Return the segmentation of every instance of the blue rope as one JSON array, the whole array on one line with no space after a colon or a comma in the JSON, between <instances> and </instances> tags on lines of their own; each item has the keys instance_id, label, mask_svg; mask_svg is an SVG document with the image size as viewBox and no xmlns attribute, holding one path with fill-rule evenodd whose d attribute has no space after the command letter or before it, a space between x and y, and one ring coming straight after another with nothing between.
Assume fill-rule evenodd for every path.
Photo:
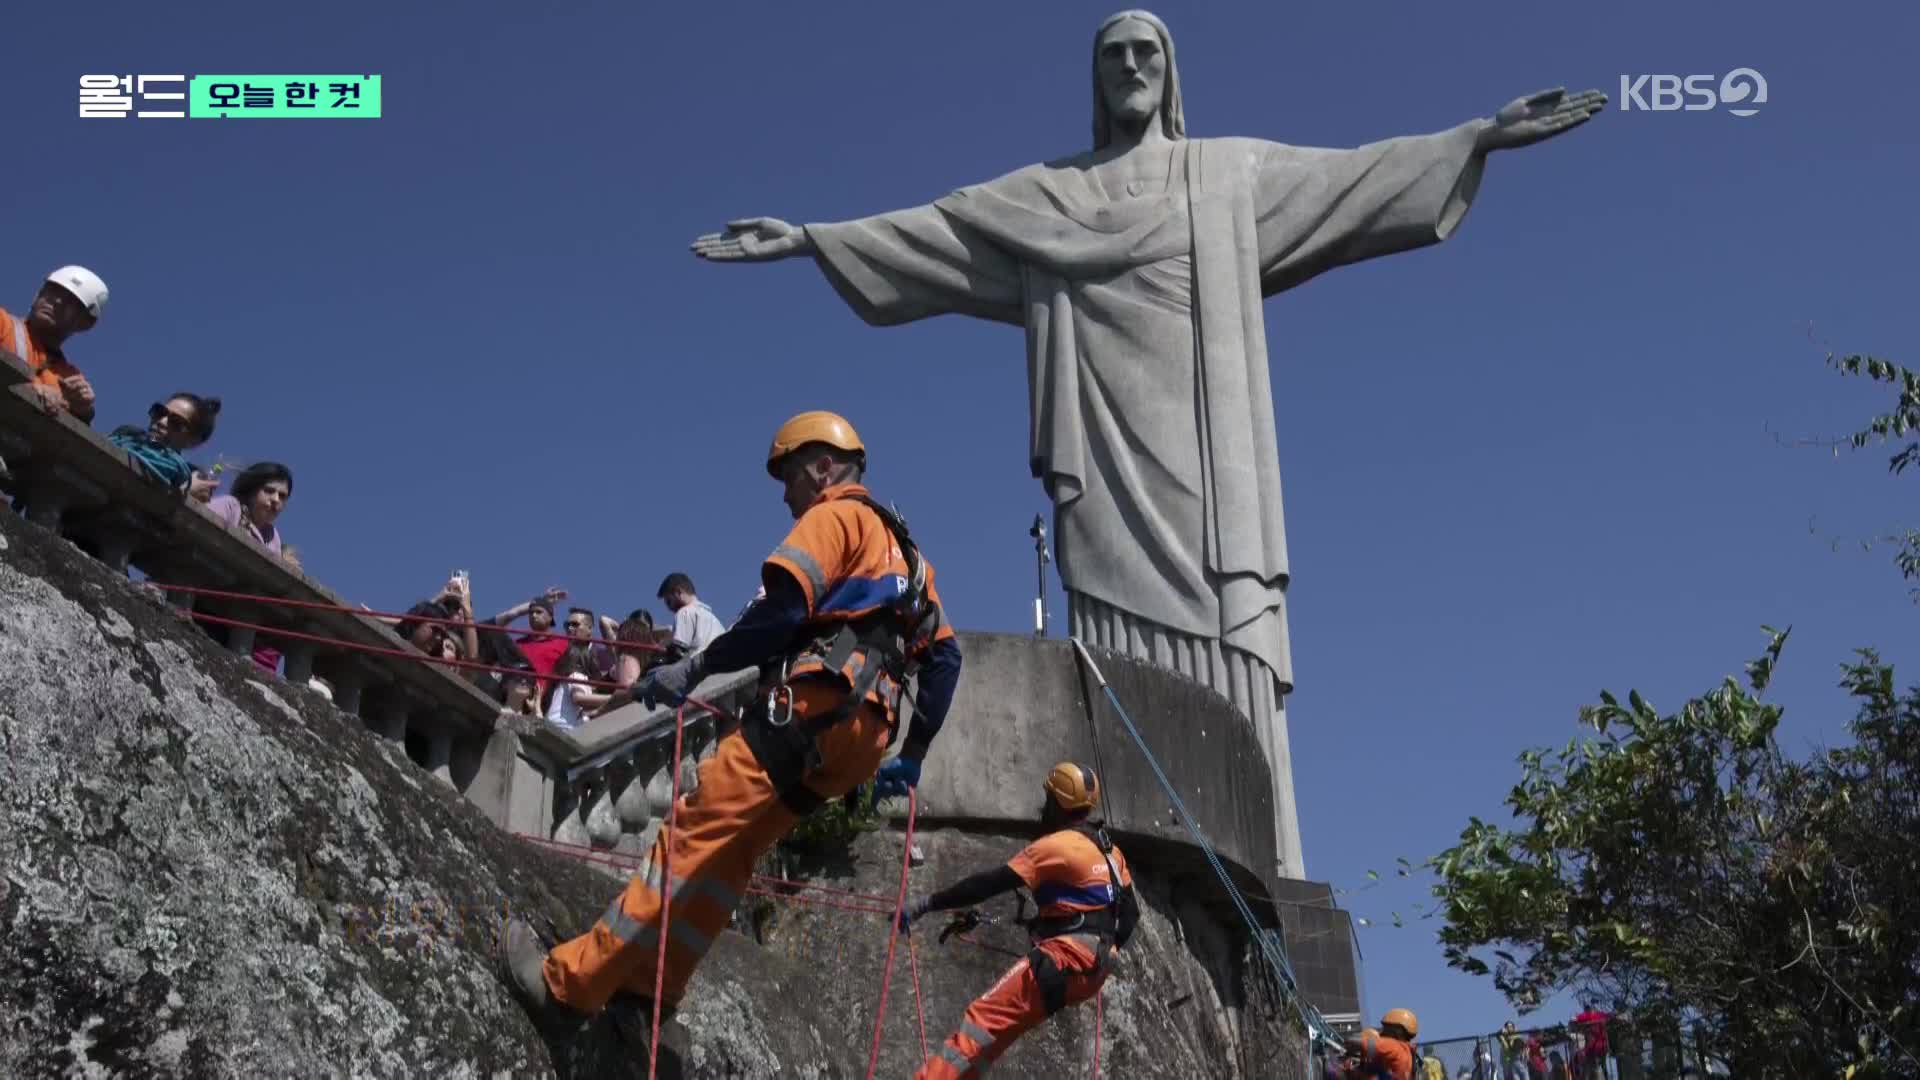
<instances>
[{"instance_id":1,"label":"blue rope","mask_svg":"<svg viewBox=\"0 0 1920 1080\"><path fill-rule=\"evenodd\" d=\"M1333 1034L1318 1010L1299 998L1297 980L1284 951L1274 944L1272 934L1260 926L1250 907L1220 860L1212 844L1202 831L1124 707L1079 638L1070 638L1074 645L1091 668L1104 693L1152 770L1161 787L1173 803L1176 813L1224 887L1268 964L1280 978L1288 997L1305 1016L1311 1036L1322 1039L1334 1039Z\"/></svg>"}]
</instances>

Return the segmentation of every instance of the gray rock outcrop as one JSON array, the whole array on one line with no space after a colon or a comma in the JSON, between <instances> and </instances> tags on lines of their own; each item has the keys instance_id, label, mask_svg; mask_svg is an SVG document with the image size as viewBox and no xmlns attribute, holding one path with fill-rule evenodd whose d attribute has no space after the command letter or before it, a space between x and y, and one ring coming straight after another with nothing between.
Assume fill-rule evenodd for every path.
<instances>
[{"instance_id":1,"label":"gray rock outcrop","mask_svg":"<svg viewBox=\"0 0 1920 1080\"><path fill-rule=\"evenodd\" d=\"M563 937L584 930L618 888L605 871L530 846L496 828L446 785L310 690L281 682L213 644L165 602L13 515L0 512L0 1076L646 1075L645 1058L603 1018L568 1039L540 1033L498 979L493 959L500 916L512 911ZM758 898L719 942L695 981L682 1019L692 1035L688 1059L664 1062L663 1077L863 1077L886 941L884 921ZM1245 945L1202 905L1200 888L1139 870L1151 913L1103 1005L1103 1075L1126 1077L1293 1075L1274 1060L1298 1060L1298 1042L1243 981ZM944 1038L965 1005L1012 961L987 949L939 947L923 932L917 943L928 1040ZM1083 1009L1030 1036L1002 1064L1004 1075L1078 1075L1090 1066L1093 1015ZM833 885L890 894L898 884L900 836L869 833L831 863L790 867ZM1008 855L1021 840L943 830L925 835L928 866L913 872L918 890ZM920 1057L908 949L898 959L879 1076L908 1076ZM1018 947L1010 927L988 928L981 937Z\"/></svg>"}]
</instances>

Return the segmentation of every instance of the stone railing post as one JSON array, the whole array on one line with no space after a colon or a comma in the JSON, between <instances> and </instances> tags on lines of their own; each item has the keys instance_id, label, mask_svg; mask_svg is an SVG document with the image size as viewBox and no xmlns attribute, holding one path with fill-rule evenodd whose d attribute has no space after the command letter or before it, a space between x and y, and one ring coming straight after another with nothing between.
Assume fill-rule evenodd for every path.
<instances>
[{"instance_id":1,"label":"stone railing post","mask_svg":"<svg viewBox=\"0 0 1920 1080\"><path fill-rule=\"evenodd\" d=\"M283 653L285 661L284 675L287 681L303 687L309 683L313 674L313 665L315 657L315 647L311 642L290 641Z\"/></svg>"},{"instance_id":2,"label":"stone railing post","mask_svg":"<svg viewBox=\"0 0 1920 1080\"><path fill-rule=\"evenodd\" d=\"M251 657L255 643L255 631L249 627L224 626L228 648L235 653L243 657Z\"/></svg>"},{"instance_id":3,"label":"stone railing post","mask_svg":"<svg viewBox=\"0 0 1920 1080\"><path fill-rule=\"evenodd\" d=\"M451 735L445 732L429 736L424 766L431 774L450 787L454 786L451 773L453 740Z\"/></svg>"},{"instance_id":4,"label":"stone railing post","mask_svg":"<svg viewBox=\"0 0 1920 1080\"><path fill-rule=\"evenodd\" d=\"M357 672L343 671L336 674L332 680L334 691L334 704L342 711L352 715L359 715L362 707L362 696L365 684L365 678Z\"/></svg>"},{"instance_id":5,"label":"stone railing post","mask_svg":"<svg viewBox=\"0 0 1920 1080\"><path fill-rule=\"evenodd\" d=\"M70 490L55 480L51 473L37 471L27 486L25 515L28 520L58 534L66 510L71 503L72 497Z\"/></svg>"},{"instance_id":6,"label":"stone railing post","mask_svg":"<svg viewBox=\"0 0 1920 1080\"><path fill-rule=\"evenodd\" d=\"M367 726L377 734L389 740L404 745L408 718L408 714L405 708L400 706L388 706L378 710L373 717L366 719Z\"/></svg>"},{"instance_id":7,"label":"stone railing post","mask_svg":"<svg viewBox=\"0 0 1920 1080\"><path fill-rule=\"evenodd\" d=\"M126 574L140 534L133 529L122 527L113 527L102 530L96 537L99 560L118 573Z\"/></svg>"}]
</instances>

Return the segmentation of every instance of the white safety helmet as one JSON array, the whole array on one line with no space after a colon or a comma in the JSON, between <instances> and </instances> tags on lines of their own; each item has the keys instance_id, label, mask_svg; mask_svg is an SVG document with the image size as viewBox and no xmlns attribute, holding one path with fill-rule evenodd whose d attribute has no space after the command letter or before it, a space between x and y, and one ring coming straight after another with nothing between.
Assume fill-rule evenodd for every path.
<instances>
[{"instance_id":1,"label":"white safety helmet","mask_svg":"<svg viewBox=\"0 0 1920 1080\"><path fill-rule=\"evenodd\" d=\"M56 270L48 276L47 281L61 286L77 297L91 316L97 320L101 315L109 295L106 283L96 274L83 266L69 265Z\"/></svg>"}]
</instances>

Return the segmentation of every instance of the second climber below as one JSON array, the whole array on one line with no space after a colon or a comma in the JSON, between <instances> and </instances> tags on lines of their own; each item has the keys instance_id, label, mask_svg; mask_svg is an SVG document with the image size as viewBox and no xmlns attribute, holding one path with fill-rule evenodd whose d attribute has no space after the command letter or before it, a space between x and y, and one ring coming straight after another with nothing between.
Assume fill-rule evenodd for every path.
<instances>
[{"instance_id":1,"label":"second climber below","mask_svg":"<svg viewBox=\"0 0 1920 1080\"><path fill-rule=\"evenodd\" d=\"M850 423L831 412L804 412L777 431L765 462L768 473L781 484L796 525L761 565L765 595L704 650L649 672L613 702L680 703L708 675L759 666L761 694L698 770L697 787L679 800L671 827L661 830L645 863L587 933L547 949L530 926L517 918L506 925L503 943L509 981L541 1020L578 1020L621 998L622 1007L653 1008L664 893L670 892L671 911L658 1004L665 1022L678 1006L693 972L742 899L757 860L815 808L872 780L895 736L901 700L910 679L918 676L912 723L898 756L879 771L878 794L904 793L919 781L921 764L949 709L961 669L961 654L934 587L933 567L920 555L902 520L862 487L866 450Z\"/></svg>"},{"instance_id":2,"label":"second climber below","mask_svg":"<svg viewBox=\"0 0 1920 1080\"><path fill-rule=\"evenodd\" d=\"M912 905L900 918L902 928L930 912L972 907L996 895L1022 887L1029 889L1040 912L1028 925L1032 950L967 1008L959 1027L917 1071L915 1080L950 1080L984 1073L1018 1038L1065 1007L1092 999L1104 984L1113 952L1126 944L1139 919L1139 907L1125 858L1092 814L1099 801L1099 780L1091 769L1064 761L1048 773L1039 818L1044 834L1004 864L969 876Z\"/></svg>"}]
</instances>

